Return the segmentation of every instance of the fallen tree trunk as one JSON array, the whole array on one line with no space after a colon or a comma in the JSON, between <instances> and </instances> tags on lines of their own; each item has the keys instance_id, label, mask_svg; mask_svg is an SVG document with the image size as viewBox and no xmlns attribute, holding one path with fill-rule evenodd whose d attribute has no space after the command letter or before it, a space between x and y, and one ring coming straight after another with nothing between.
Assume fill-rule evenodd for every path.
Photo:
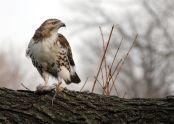
<instances>
[{"instance_id":1,"label":"fallen tree trunk","mask_svg":"<svg viewBox=\"0 0 174 124\"><path fill-rule=\"evenodd\" d=\"M0 88L0 123L34 124L45 123L57 124L58 123L86 123L93 124L104 123L108 124L110 123L117 124L122 123L120 124L127 123L157 123L174 123L174 97L170 96L165 98L150 99L142 99L138 98L134 99L127 99L119 98L115 96L104 96L91 93L83 92L77 92L73 91L65 90L55 96L53 107L52 105L53 93L42 95L38 95L31 91L17 91L11 90L4 88Z\"/></svg>"}]
</instances>

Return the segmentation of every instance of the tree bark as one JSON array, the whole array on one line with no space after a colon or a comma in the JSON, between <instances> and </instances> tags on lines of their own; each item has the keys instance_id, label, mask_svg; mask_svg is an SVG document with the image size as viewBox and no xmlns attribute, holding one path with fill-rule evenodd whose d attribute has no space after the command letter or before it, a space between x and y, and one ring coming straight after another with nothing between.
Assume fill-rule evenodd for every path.
<instances>
[{"instance_id":1,"label":"tree bark","mask_svg":"<svg viewBox=\"0 0 174 124\"><path fill-rule=\"evenodd\" d=\"M174 96L169 96L165 98L159 98L155 99L149 98L148 99L140 98L129 99L119 98L115 96L108 96L98 95L93 93L81 92L65 90L57 94L54 100L53 107L52 105L52 101L54 94L53 92L47 94L41 95L37 94L32 91L24 91L22 90L16 91L4 88L0 88L0 124L31 124L50 123L48 124L68 123L72 123L77 124L75 123L98 124L102 123L111 124L109 123L117 124L134 123L147 124L151 123L162 124L160 123L170 124L174 123Z\"/></svg>"}]
</instances>

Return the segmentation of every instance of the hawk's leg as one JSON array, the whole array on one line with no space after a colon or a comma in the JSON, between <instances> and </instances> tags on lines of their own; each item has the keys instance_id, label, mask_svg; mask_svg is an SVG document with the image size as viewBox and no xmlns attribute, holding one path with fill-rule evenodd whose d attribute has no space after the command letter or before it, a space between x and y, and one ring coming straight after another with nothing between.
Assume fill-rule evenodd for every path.
<instances>
[{"instance_id":1,"label":"hawk's leg","mask_svg":"<svg viewBox=\"0 0 174 124\"><path fill-rule=\"evenodd\" d=\"M58 81L56 85L56 91L59 92L63 91L64 89L64 87L60 85L62 85L62 80L61 82L62 78L61 80L59 76L58 78Z\"/></svg>"},{"instance_id":2,"label":"hawk's leg","mask_svg":"<svg viewBox=\"0 0 174 124\"><path fill-rule=\"evenodd\" d=\"M59 92L63 91L64 89L63 85L62 87L62 82L58 82L57 86L56 87L56 91Z\"/></svg>"},{"instance_id":3,"label":"hawk's leg","mask_svg":"<svg viewBox=\"0 0 174 124\"><path fill-rule=\"evenodd\" d=\"M42 75L45 82L44 81L45 85L45 86L49 86L48 85L49 76L45 71Z\"/></svg>"}]
</instances>

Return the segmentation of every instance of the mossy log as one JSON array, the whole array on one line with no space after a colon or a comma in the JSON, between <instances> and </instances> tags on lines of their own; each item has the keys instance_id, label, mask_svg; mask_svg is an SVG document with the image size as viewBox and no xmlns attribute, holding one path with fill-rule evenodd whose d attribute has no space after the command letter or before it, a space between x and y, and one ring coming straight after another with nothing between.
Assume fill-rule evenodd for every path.
<instances>
[{"instance_id":1,"label":"mossy log","mask_svg":"<svg viewBox=\"0 0 174 124\"><path fill-rule=\"evenodd\" d=\"M45 123L52 124L67 123L98 124L102 123L109 124L120 124L135 123L144 124L142 123L148 124L152 123L159 124L170 124L174 123L174 97L170 96L163 98L158 98L154 99L150 98L145 99L140 98L128 99L121 98L114 96L106 96L94 94L93 93L81 92L65 90L57 94L52 105L52 102L54 94L53 92L43 95L34 93L33 91L17 91L4 88L0 88L0 124L32 124L41 124Z\"/></svg>"}]
</instances>

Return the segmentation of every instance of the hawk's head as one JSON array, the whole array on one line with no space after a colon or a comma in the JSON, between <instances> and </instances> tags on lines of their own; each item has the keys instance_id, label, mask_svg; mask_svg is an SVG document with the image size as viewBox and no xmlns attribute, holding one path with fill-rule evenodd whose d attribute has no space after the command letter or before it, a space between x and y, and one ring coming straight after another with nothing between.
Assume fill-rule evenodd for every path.
<instances>
[{"instance_id":1,"label":"hawk's head","mask_svg":"<svg viewBox=\"0 0 174 124\"><path fill-rule=\"evenodd\" d=\"M57 19L48 19L42 23L40 27L36 30L34 37L35 38L39 38L48 37L53 33L57 33L58 29L62 27L65 27L65 24L61 21Z\"/></svg>"},{"instance_id":2,"label":"hawk's head","mask_svg":"<svg viewBox=\"0 0 174 124\"><path fill-rule=\"evenodd\" d=\"M41 30L47 30L51 32L52 31L56 31L56 33L58 29L62 27L65 27L65 24L61 21L57 19L48 19L42 23L40 27Z\"/></svg>"}]
</instances>

